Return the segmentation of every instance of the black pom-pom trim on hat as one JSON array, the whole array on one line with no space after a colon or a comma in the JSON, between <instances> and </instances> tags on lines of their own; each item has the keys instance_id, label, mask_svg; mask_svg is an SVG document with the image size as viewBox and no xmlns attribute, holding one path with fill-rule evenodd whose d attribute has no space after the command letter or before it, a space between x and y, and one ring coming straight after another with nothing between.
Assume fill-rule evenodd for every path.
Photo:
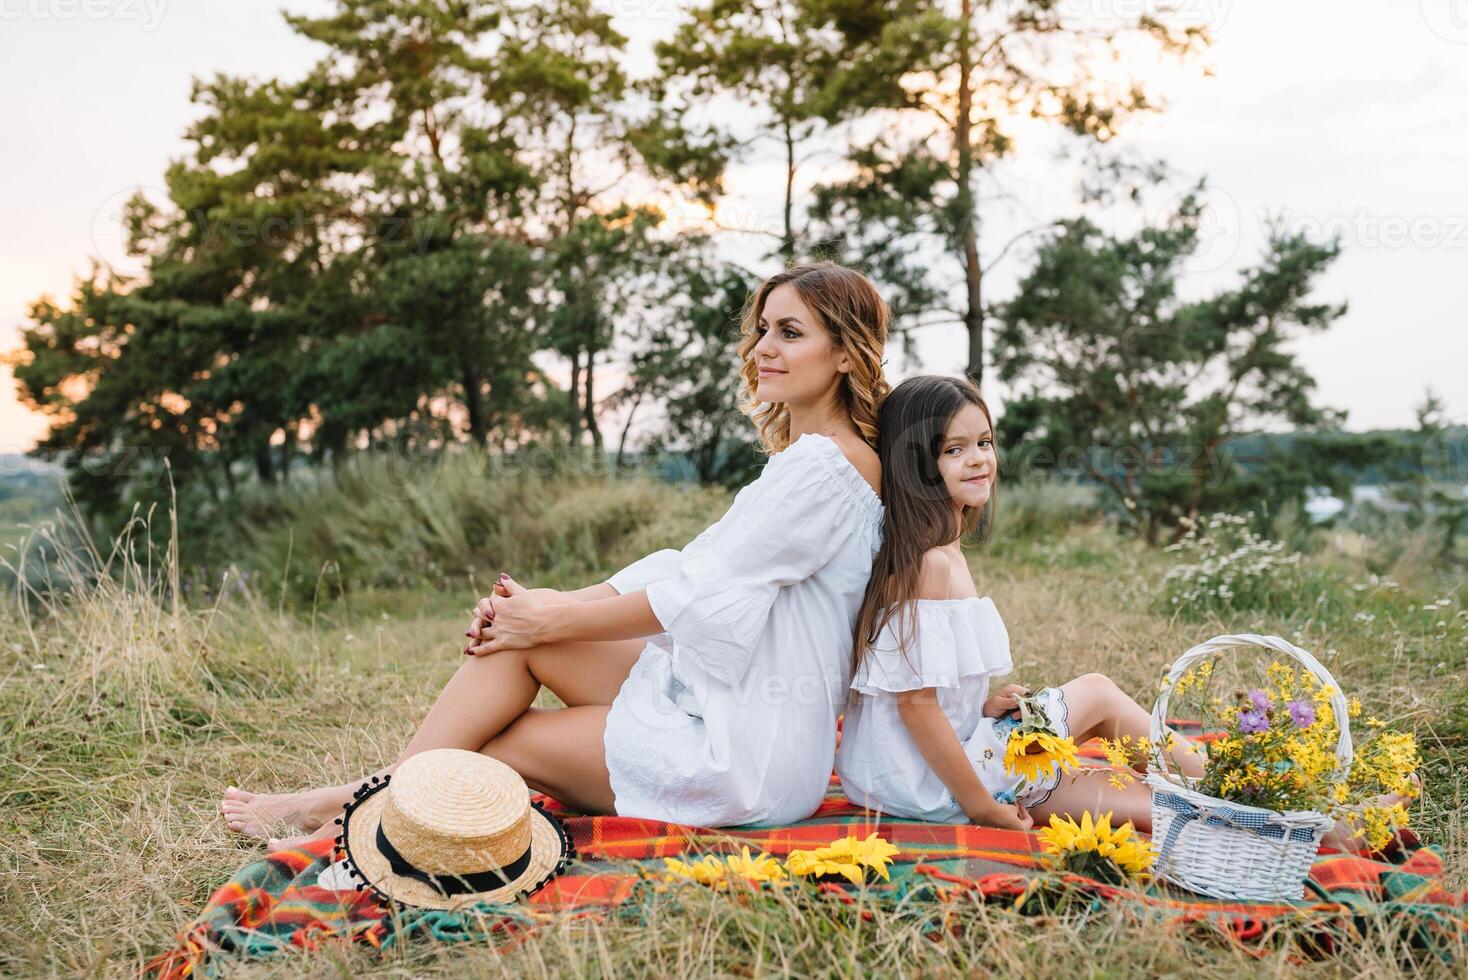
<instances>
[{"instance_id":1,"label":"black pom-pom trim on hat","mask_svg":"<svg viewBox=\"0 0 1468 980\"><path fill-rule=\"evenodd\" d=\"M380 904L386 904L395 901L392 897L375 887L358 869L352 857L349 844L349 825L353 813L360 808L367 799L379 791L386 788L392 777L390 773L385 777L375 777L371 780L363 782L354 793L354 800L345 804L343 815L336 821L341 824L341 833L337 838L337 846L345 855L345 867L349 875L356 880L355 891L371 890Z\"/></svg>"},{"instance_id":2,"label":"black pom-pom trim on hat","mask_svg":"<svg viewBox=\"0 0 1468 980\"><path fill-rule=\"evenodd\" d=\"M553 880L561 876L571 861L576 859L576 850L568 829L559 817L551 813L540 801L531 800L529 805L547 818L556 831L560 842L560 848L556 863L542 880L529 889L521 891L517 897L527 899L543 888Z\"/></svg>"},{"instance_id":3,"label":"black pom-pom trim on hat","mask_svg":"<svg viewBox=\"0 0 1468 980\"><path fill-rule=\"evenodd\" d=\"M366 783L359 787L360 797L345 805L342 822L342 833L337 839L338 848L344 852L347 873L359 883L354 886L356 891L370 890L380 904L412 908L416 907L381 890L358 869L351 855L349 826L352 815L368 797L387 786L391 778L389 773L378 785L370 786ZM529 805L547 818L556 831L559 841L559 850L556 863L543 879L531 887L517 893L512 900L527 899L545 887L549 882L562 875L571 861L576 859L577 853L569 831L559 817L551 812L538 800L530 800Z\"/></svg>"}]
</instances>

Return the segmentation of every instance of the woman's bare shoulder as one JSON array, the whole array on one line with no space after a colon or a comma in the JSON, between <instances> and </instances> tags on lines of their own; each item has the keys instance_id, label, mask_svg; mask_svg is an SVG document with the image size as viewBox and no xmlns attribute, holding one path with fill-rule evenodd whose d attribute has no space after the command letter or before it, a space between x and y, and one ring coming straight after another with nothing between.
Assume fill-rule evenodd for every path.
<instances>
[{"instance_id":1,"label":"woman's bare shoulder","mask_svg":"<svg viewBox=\"0 0 1468 980\"><path fill-rule=\"evenodd\" d=\"M881 486L881 473L882 469L879 455L866 441L854 435L843 434L838 436L831 436L848 460L867 482L875 493L880 496Z\"/></svg>"}]
</instances>

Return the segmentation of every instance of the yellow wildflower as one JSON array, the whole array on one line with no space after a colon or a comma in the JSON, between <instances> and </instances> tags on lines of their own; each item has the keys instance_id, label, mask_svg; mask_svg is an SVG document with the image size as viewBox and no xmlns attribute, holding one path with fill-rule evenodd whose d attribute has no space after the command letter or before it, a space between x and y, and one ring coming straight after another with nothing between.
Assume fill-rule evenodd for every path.
<instances>
[{"instance_id":1,"label":"yellow wildflower","mask_svg":"<svg viewBox=\"0 0 1468 980\"><path fill-rule=\"evenodd\" d=\"M1129 769L1133 761L1125 743L1126 735L1114 740L1101 737L1099 741L1103 752L1109 764L1119 769Z\"/></svg>"}]
</instances>

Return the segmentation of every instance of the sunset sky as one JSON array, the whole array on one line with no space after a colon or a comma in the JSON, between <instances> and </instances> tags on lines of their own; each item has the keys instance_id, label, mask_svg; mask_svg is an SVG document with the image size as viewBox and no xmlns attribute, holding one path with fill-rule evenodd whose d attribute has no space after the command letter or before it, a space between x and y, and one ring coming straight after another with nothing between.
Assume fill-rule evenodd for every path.
<instances>
[{"instance_id":1,"label":"sunset sky","mask_svg":"<svg viewBox=\"0 0 1468 980\"><path fill-rule=\"evenodd\" d=\"M1211 24L1216 44L1188 68L1138 65L1138 73L1161 81L1168 109L1124 131L1122 145L1164 157L1181 172L1210 179L1208 245L1193 264L1188 292L1228 286L1240 267L1256 261L1267 215L1281 216L1292 228L1342 232L1346 248L1316 292L1317 300L1350 303L1334 330L1297 345L1326 405L1347 409L1350 429L1408 425L1428 385L1444 397L1454 420L1468 422L1468 301L1468 0L1247 0L1198 0L1179 4L1193 20ZM197 112L188 100L191 77L223 73L296 78L321 52L292 33L277 12L324 13L331 4L313 0L0 0L0 78L8 95L0 111L9 150L0 157L0 351L14 349L30 303L46 294L63 301L92 257L120 260L120 202L140 186L159 200L166 163L188 150L180 135ZM1038 223L1079 213L1075 164L1054 159L1064 140L1037 127L1019 130L1019 152L979 186L987 202L984 251L992 256L1015 234ZM781 160L771 144L769 159L744 161L731 171L721 219L760 226L778 220ZM650 42L673 31L677 0L603 0L633 44L633 69L646 65ZM939 326L922 333L921 363L888 365L894 381L917 371L960 372L967 343L958 326ZM8 367L0 370L0 452L24 451L45 430L45 420L19 406ZM991 295L1007 295L1027 256L1013 253L993 272ZM1133 11L1138 0L1075 0L1074 10ZM835 161L828 155L807 165L800 183L811 184ZM989 392L1002 412L1005 390L994 383Z\"/></svg>"}]
</instances>

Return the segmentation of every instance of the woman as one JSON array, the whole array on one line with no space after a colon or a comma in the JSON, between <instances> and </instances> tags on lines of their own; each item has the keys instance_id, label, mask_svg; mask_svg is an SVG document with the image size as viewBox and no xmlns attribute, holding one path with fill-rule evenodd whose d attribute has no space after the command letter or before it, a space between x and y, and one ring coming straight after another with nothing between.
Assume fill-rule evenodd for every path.
<instances>
[{"instance_id":1,"label":"woman","mask_svg":"<svg viewBox=\"0 0 1468 980\"><path fill-rule=\"evenodd\" d=\"M525 589L504 575L497 595L482 600L471 628L470 657L452 677L397 762L426 749L452 747L480 750L513 766L531 787L580 810L711 826L795 820L811 814L823 798L835 756L835 720L850 678L849 653L855 617L880 540L882 518L875 420L887 387L880 368L890 313L868 278L853 270L824 262L791 267L763 282L745 306L739 347L745 402L770 457L757 480L739 491L726 515L680 551L660 551L626 567L601 584L569 593ZM327 835L360 779L336 787L272 796L229 789L221 806L231 830L264 837L273 821ZM532 708L541 685L550 688L568 707ZM300 843L272 838L272 848Z\"/></svg>"}]
</instances>

